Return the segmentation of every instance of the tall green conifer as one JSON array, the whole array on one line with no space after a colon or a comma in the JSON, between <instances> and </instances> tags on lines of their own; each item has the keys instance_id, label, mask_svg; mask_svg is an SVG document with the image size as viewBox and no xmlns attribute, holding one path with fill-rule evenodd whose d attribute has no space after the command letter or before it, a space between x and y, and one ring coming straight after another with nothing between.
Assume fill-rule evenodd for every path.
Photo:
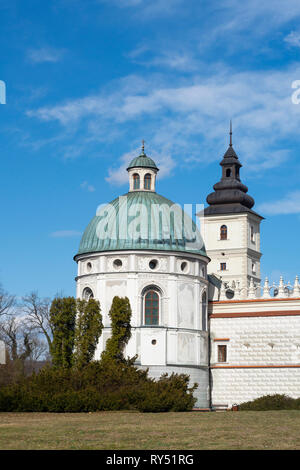
<instances>
[{"instance_id":1,"label":"tall green conifer","mask_svg":"<svg viewBox=\"0 0 300 470\"><path fill-rule=\"evenodd\" d=\"M72 297L65 298L55 298L51 304L50 313L50 323L53 330L53 339L51 349L52 361L54 366L69 368L72 364L72 359L74 343L74 337L76 314L76 300Z\"/></svg>"},{"instance_id":2,"label":"tall green conifer","mask_svg":"<svg viewBox=\"0 0 300 470\"><path fill-rule=\"evenodd\" d=\"M113 300L109 315L111 319L112 336L107 340L106 344L106 348L102 355L102 360L110 360L124 361L124 349L129 340L131 336L131 329L130 322L132 313L128 297L122 298L115 296Z\"/></svg>"},{"instance_id":3,"label":"tall green conifer","mask_svg":"<svg viewBox=\"0 0 300 470\"><path fill-rule=\"evenodd\" d=\"M89 301L77 299L77 314L75 332L73 362L76 367L81 368L88 364L93 359L96 348L103 329L102 318L99 301L91 298Z\"/></svg>"}]
</instances>

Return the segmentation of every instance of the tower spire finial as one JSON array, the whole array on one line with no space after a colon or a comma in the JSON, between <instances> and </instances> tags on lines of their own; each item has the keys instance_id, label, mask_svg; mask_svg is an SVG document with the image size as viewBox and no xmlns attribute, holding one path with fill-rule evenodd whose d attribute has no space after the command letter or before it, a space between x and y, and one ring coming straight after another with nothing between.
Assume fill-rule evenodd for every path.
<instances>
[{"instance_id":1,"label":"tower spire finial","mask_svg":"<svg viewBox=\"0 0 300 470\"><path fill-rule=\"evenodd\" d=\"M142 141L142 154L144 154L145 142L143 138Z\"/></svg>"},{"instance_id":2,"label":"tower spire finial","mask_svg":"<svg viewBox=\"0 0 300 470\"><path fill-rule=\"evenodd\" d=\"M230 144L229 144L231 148L232 146L232 120L230 120L230 134L229 132L230 136Z\"/></svg>"}]
</instances>

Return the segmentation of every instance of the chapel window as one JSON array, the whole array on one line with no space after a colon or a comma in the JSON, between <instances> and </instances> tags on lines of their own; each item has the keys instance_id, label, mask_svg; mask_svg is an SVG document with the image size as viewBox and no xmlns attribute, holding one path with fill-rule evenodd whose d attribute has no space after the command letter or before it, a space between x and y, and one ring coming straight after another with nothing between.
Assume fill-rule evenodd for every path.
<instances>
[{"instance_id":1,"label":"chapel window","mask_svg":"<svg viewBox=\"0 0 300 470\"><path fill-rule=\"evenodd\" d=\"M82 295L83 299L87 300L87 301L93 298L94 298L94 296L93 292L90 288L86 287L85 289L84 287L83 293Z\"/></svg>"},{"instance_id":2,"label":"chapel window","mask_svg":"<svg viewBox=\"0 0 300 470\"><path fill-rule=\"evenodd\" d=\"M140 177L139 175L135 173L133 176L133 188L136 189L140 189Z\"/></svg>"},{"instance_id":3,"label":"chapel window","mask_svg":"<svg viewBox=\"0 0 300 470\"><path fill-rule=\"evenodd\" d=\"M146 190L150 190L151 188L151 175L148 173L147 173L144 178L144 189Z\"/></svg>"},{"instance_id":4,"label":"chapel window","mask_svg":"<svg viewBox=\"0 0 300 470\"><path fill-rule=\"evenodd\" d=\"M153 290L150 290L146 292L144 299L144 319L145 325L158 325L159 323L159 296L157 292Z\"/></svg>"}]
</instances>

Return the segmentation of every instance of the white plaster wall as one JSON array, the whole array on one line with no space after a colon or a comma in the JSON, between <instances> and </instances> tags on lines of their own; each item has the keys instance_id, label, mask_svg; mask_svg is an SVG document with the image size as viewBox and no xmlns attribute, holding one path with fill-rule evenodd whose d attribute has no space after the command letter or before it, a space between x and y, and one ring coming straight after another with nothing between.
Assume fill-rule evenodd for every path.
<instances>
[{"instance_id":1,"label":"white plaster wall","mask_svg":"<svg viewBox=\"0 0 300 470\"><path fill-rule=\"evenodd\" d=\"M190 379L189 383L190 387L196 383L199 385L193 394L196 399L195 407L200 408L209 408L209 377L207 368L197 368L177 366L150 366L149 369L149 376L158 379L162 374L167 372L170 376L171 373L181 374L185 374L189 375Z\"/></svg>"},{"instance_id":2,"label":"white plaster wall","mask_svg":"<svg viewBox=\"0 0 300 470\"><path fill-rule=\"evenodd\" d=\"M213 382L212 391L212 400L214 405L238 403L250 400L266 394L284 393L293 397L300 397L300 318L300 314L293 316L278 316L235 318L211 318L211 361ZM217 345L227 344L227 363L218 363L217 352ZM220 368L225 366L236 366L232 368ZM286 367L288 366L299 366L299 367Z\"/></svg>"},{"instance_id":3,"label":"white plaster wall","mask_svg":"<svg viewBox=\"0 0 300 470\"><path fill-rule=\"evenodd\" d=\"M221 276L223 281L232 282L232 281L239 282L241 287L245 288L249 283L250 278L253 277L256 284L260 282L260 218L250 213L232 215L223 215L200 217L201 223L201 232L206 248L207 253L211 261L208 265L208 273ZM226 224L228 232L228 236L227 240L220 240L220 227ZM255 242L253 243L250 236L251 224L254 229L254 238ZM226 270L221 272L220 268L220 263L226 263ZM256 271L252 272L252 262L255 262Z\"/></svg>"},{"instance_id":4,"label":"white plaster wall","mask_svg":"<svg viewBox=\"0 0 300 470\"><path fill-rule=\"evenodd\" d=\"M141 329L141 352L140 356L142 365L165 365L167 353L166 352L166 329L160 329L148 327ZM156 344L152 344L155 340Z\"/></svg>"},{"instance_id":5,"label":"white plaster wall","mask_svg":"<svg viewBox=\"0 0 300 470\"><path fill-rule=\"evenodd\" d=\"M293 316L277 316L237 318L215 318L211 319L211 350L212 354L211 361L211 365L217 364L217 359L216 352L218 342L213 340L217 338L230 338L227 342L228 356L227 365L300 365L300 315Z\"/></svg>"},{"instance_id":6,"label":"white plaster wall","mask_svg":"<svg viewBox=\"0 0 300 470\"><path fill-rule=\"evenodd\" d=\"M285 394L293 398L299 398L300 394L300 368L255 368L253 369L212 369L212 403L213 407L223 406L230 407L234 404L239 404L265 395L276 394Z\"/></svg>"},{"instance_id":7,"label":"white plaster wall","mask_svg":"<svg viewBox=\"0 0 300 470\"><path fill-rule=\"evenodd\" d=\"M220 216L208 216L201 220L201 231L204 241L207 250L221 250L241 248L245 248L247 244L244 234L247 222L245 216L241 215L227 216L229 215L224 215ZM227 240L220 240L220 229L222 225L227 225Z\"/></svg>"}]
</instances>

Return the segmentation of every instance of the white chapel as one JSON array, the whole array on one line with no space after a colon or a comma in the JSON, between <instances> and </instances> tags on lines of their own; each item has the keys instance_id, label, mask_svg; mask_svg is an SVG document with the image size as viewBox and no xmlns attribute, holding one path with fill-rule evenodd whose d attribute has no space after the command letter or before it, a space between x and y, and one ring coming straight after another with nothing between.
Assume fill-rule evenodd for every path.
<instances>
[{"instance_id":1,"label":"white chapel","mask_svg":"<svg viewBox=\"0 0 300 470\"><path fill-rule=\"evenodd\" d=\"M208 206L198 215L201 222L201 234L192 218L181 207L156 192L156 180L159 170L153 160L146 155L143 147L140 155L133 159L128 166L129 186L128 193L99 208L83 234L78 252L74 258L78 265L77 286L77 297L88 299L92 296L100 301L104 327L95 356L99 358L111 333L108 313L114 296L129 297L132 313L132 336L126 348L125 356L137 356L136 366L149 369L149 376L157 378L164 372L189 374L191 383L198 382L196 407L204 409L224 409L266 394L283 393L293 397L300 397L300 286L297 276L293 286L287 285L281 277L278 285L269 285L268 278L261 285L260 268L260 223L264 218L253 210L254 199L247 194L248 188L240 181L241 164L232 146L232 133L230 129L230 144L220 164L222 168L221 180L214 185L214 192L207 196Z\"/></svg>"}]
</instances>

